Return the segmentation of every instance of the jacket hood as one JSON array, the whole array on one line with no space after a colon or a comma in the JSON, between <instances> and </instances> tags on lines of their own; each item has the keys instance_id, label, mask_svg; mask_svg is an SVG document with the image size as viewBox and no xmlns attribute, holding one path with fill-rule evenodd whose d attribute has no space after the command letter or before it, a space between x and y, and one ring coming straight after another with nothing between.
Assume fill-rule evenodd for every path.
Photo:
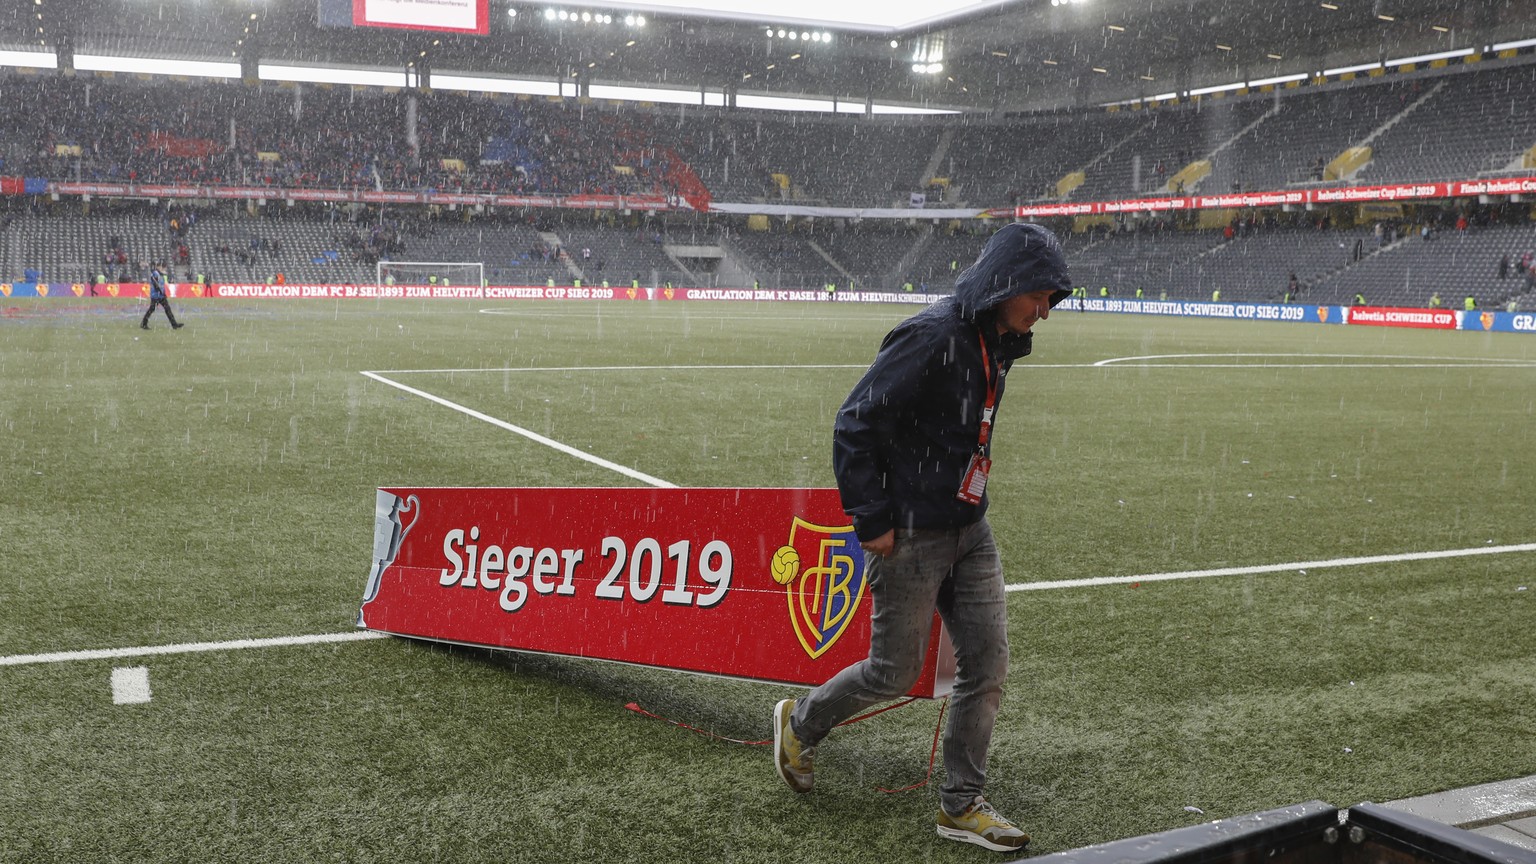
<instances>
[{"instance_id":1,"label":"jacket hood","mask_svg":"<svg viewBox=\"0 0 1536 864\"><path fill-rule=\"evenodd\" d=\"M1048 289L1053 291L1049 304L1053 307L1071 294L1071 283L1062 247L1054 234L1044 227L1029 223L1011 223L998 230L989 240L975 262L957 277L954 292L965 320L974 320L978 314L992 309L1010 297Z\"/></svg>"}]
</instances>

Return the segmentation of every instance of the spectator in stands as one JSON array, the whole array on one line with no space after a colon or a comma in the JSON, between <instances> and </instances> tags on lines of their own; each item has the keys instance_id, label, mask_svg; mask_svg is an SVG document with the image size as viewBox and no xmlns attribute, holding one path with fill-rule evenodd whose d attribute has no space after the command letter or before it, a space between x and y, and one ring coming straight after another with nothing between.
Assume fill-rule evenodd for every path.
<instances>
[{"instance_id":1,"label":"spectator in stands","mask_svg":"<svg viewBox=\"0 0 1536 864\"><path fill-rule=\"evenodd\" d=\"M1498 279L1505 280L1508 276L1510 268L1510 262L1509 255L1506 253L1502 255L1498 264Z\"/></svg>"},{"instance_id":2,"label":"spectator in stands","mask_svg":"<svg viewBox=\"0 0 1536 864\"><path fill-rule=\"evenodd\" d=\"M1363 306L1367 305L1363 293L1357 292L1354 298L1354 306Z\"/></svg>"},{"instance_id":3,"label":"spectator in stands","mask_svg":"<svg viewBox=\"0 0 1536 864\"><path fill-rule=\"evenodd\" d=\"M1464 311L1475 311L1477 308L1477 302L1474 295L1469 294L1464 299Z\"/></svg>"},{"instance_id":4,"label":"spectator in stands","mask_svg":"<svg viewBox=\"0 0 1536 864\"><path fill-rule=\"evenodd\" d=\"M1290 272L1286 292L1287 302L1295 298L1300 291L1300 287L1298 278L1294 271Z\"/></svg>"},{"instance_id":5,"label":"spectator in stands","mask_svg":"<svg viewBox=\"0 0 1536 864\"><path fill-rule=\"evenodd\" d=\"M1443 301L1437 290L1430 296L1428 303L1428 307L1432 309L1441 308Z\"/></svg>"},{"instance_id":6,"label":"spectator in stands","mask_svg":"<svg viewBox=\"0 0 1536 864\"><path fill-rule=\"evenodd\" d=\"M150 330L148 322L157 307L163 308L166 316L174 329L181 329L184 325L176 321L167 300L167 288L165 278L157 264L153 266L149 274L150 304L141 321L141 329Z\"/></svg>"},{"instance_id":7,"label":"spectator in stands","mask_svg":"<svg viewBox=\"0 0 1536 864\"><path fill-rule=\"evenodd\" d=\"M1001 562L985 513L991 413L1012 363L1030 353L1033 326L1069 293L1070 283L1060 243L1040 226L1013 223L998 231L956 282L955 294L908 319L887 336L871 367L838 412L833 433L835 475L868 567L872 603L878 609L867 659L846 668L803 698L782 700L774 707L774 760L778 775L799 794L813 790L814 750L838 723L879 702L902 696L918 677L935 607L946 622L962 673L956 678L943 754L948 774L940 790L939 835L996 851L1020 851L1029 837L985 800L986 760L1008 664L1006 603Z\"/></svg>"}]
</instances>

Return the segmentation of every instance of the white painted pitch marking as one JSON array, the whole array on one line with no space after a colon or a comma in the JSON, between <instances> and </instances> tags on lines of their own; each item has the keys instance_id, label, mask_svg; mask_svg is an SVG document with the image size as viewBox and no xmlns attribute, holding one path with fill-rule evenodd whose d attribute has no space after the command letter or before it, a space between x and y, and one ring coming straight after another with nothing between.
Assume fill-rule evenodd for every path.
<instances>
[{"instance_id":1,"label":"white painted pitch marking","mask_svg":"<svg viewBox=\"0 0 1536 864\"><path fill-rule=\"evenodd\" d=\"M1164 368L1248 368L1264 369L1283 368L1463 368L1501 367L1524 368L1536 366L1536 362L1521 359L1483 358L1429 357L1412 355L1318 354L1286 353L1251 353L1207 353L1151 355L1111 358L1094 362L1094 367L1125 366ZM1271 358L1325 358L1386 361L1399 360L1416 361L1404 363L1379 362L1350 364L1342 363L1271 363L1263 362L1228 364L1137 362L1221 357L1260 360Z\"/></svg>"},{"instance_id":2,"label":"white painted pitch marking","mask_svg":"<svg viewBox=\"0 0 1536 864\"><path fill-rule=\"evenodd\" d=\"M535 442L655 487L664 488L676 488L675 484L610 461L587 452L435 395L392 380L374 372L364 370L361 374L380 382L512 432Z\"/></svg>"},{"instance_id":3,"label":"white painted pitch marking","mask_svg":"<svg viewBox=\"0 0 1536 864\"><path fill-rule=\"evenodd\" d=\"M1536 543L1338 559L1121 577L1103 577L1075 580L1007 584L1004 589L1009 593L1187 579L1227 575L1255 574L1303 569L1338 567L1536 551ZM392 638L390 634L371 631L350 632L301 636L75 651L0 657L0 667L77 661L237 650L257 648L352 642Z\"/></svg>"},{"instance_id":4,"label":"white painted pitch marking","mask_svg":"<svg viewBox=\"0 0 1536 864\"><path fill-rule=\"evenodd\" d=\"M760 370L821 369L867 369L869 364L753 365L648 365L602 366L529 367L406 369L364 371L364 375L375 374L476 373L481 372L522 373L549 372L585 372L589 371L608 372L641 371L708 370Z\"/></svg>"},{"instance_id":5,"label":"white painted pitch marking","mask_svg":"<svg viewBox=\"0 0 1536 864\"><path fill-rule=\"evenodd\" d=\"M1004 590L1012 592L1103 586L1107 585L1192 579L1220 576L1259 574L1290 571L1442 559L1472 556L1530 552L1536 552L1536 543L1478 547L1473 548L1295 562L1288 563L1152 574L1007 584Z\"/></svg>"},{"instance_id":6,"label":"white painted pitch marking","mask_svg":"<svg viewBox=\"0 0 1536 864\"><path fill-rule=\"evenodd\" d=\"M0 656L0 667L52 663L83 660L120 659L145 656L154 656L222 651L255 648L294 646L361 641L390 638L385 634L368 631L350 632L212 642L186 643L166 645L72 651L24 655Z\"/></svg>"},{"instance_id":7,"label":"white painted pitch marking","mask_svg":"<svg viewBox=\"0 0 1536 864\"><path fill-rule=\"evenodd\" d=\"M117 705L132 704L143 704L152 701L147 667L143 666L117 667L111 671L111 687L113 695L113 703Z\"/></svg>"}]
</instances>

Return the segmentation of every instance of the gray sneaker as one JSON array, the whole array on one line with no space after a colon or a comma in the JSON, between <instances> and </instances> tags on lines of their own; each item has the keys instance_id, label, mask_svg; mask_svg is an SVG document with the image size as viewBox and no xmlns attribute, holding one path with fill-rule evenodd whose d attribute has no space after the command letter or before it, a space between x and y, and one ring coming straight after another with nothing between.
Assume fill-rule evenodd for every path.
<instances>
[{"instance_id":1,"label":"gray sneaker","mask_svg":"<svg viewBox=\"0 0 1536 864\"><path fill-rule=\"evenodd\" d=\"M790 720L796 700L786 699L778 702L774 710L774 750L776 769L780 777L797 793L811 792L814 782L813 765L815 747L804 746L793 730Z\"/></svg>"},{"instance_id":2,"label":"gray sneaker","mask_svg":"<svg viewBox=\"0 0 1536 864\"><path fill-rule=\"evenodd\" d=\"M944 838L976 844L992 851L1013 852L1025 849L1031 838L1013 823L1001 815L982 796L977 796L970 807L964 813L953 817L941 807L937 819L937 833Z\"/></svg>"}]
</instances>

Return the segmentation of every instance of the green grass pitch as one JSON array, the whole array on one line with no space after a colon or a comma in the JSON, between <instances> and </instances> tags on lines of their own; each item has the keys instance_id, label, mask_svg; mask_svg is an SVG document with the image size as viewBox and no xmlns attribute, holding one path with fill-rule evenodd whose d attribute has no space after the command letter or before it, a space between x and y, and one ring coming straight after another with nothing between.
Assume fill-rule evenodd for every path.
<instances>
[{"instance_id":1,"label":"green grass pitch","mask_svg":"<svg viewBox=\"0 0 1536 864\"><path fill-rule=\"evenodd\" d=\"M138 306L11 301L0 331L0 656L350 631L369 563L377 485L634 485L633 481L363 376L360 371L562 367L557 371L394 372L389 377L676 484L721 486L830 485L830 419L861 369L792 367L867 365L882 335L911 308L810 304L501 304L442 302L177 301L186 330L137 329ZM922 777L938 706L923 702L837 732L821 749L816 793L797 798L775 776L767 750L711 740L625 711L626 702L736 738L767 738L771 705L797 690L597 663L388 641L0 666L0 861L444 861L995 861L995 855L934 836L935 788L881 794ZM1036 837L1030 852L1050 852L1318 798L1343 806L1536 773L1536 552L1011 593L1012 668L991 756L990 798ZM1062 313L1037 326L1037 352L1012 371L996 434L992 516L1010 582L1068 580L1531 543L1536 540L1536 340L1514 336ZM148 667L152 701L114 706L108 679L120 665Z\"/></svg>"}]
</instances>

